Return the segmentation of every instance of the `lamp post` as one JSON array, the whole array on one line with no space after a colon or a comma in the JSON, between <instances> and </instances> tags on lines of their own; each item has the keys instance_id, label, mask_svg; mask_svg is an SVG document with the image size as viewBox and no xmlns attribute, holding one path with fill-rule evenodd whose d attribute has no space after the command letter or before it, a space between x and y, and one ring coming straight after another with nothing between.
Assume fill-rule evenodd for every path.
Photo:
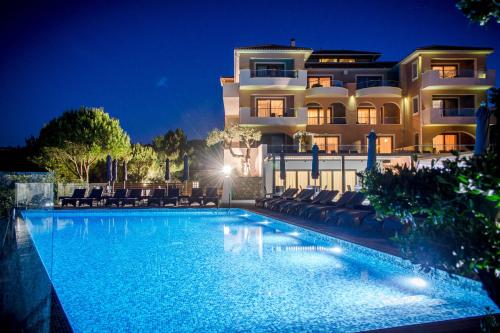
<instances>
[{"instance_id":1,"label":"lamp post","mask_svg":"<svg viewBox=\"0 0 500 333\"><path fill-rule=\"evenodd\" d=\"M224 175L226 183L227 183L228 187L228 196L229 210L231 207L231 182L230 175L231 177L232 167L229 165L224 165L222 169L222 174Z\"/></svg>"}]
</instances>

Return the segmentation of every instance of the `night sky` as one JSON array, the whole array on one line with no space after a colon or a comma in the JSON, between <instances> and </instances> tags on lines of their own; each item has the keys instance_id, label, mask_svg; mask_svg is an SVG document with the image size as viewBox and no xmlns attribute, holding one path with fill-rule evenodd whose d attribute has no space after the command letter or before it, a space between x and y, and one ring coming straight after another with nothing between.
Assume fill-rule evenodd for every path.
<instances>
[{"instance_id":1,"label":"night sky","mask_svg":"<svg viewBox=\"0 0 500 333\"><path fill-rule=\"evenodd\" d=\"M0 4L0 146L23 145L26 137L38 134L42 125L68 109L83 106L103 106L113 117L117 117L134 142L148 143L152 137L181 126L191 139L203 138L210 129L223 126L223 108L219 76L233 73L233 48L239 46L268 43L288 44L291 37L296 37L297 45L321 49L350 49L383 52L382 60L400 60L418 46L440 44L494 47L498 52L489 57L489 67L500 70L500 25L493 23L484 28L471 23L455 8L454 1L358 1L241 1L196 3L192 1L159 2L145 1L90 1L44 1L31 5L26 1L10 1L18 4Z\"/></svg>"}]
</instances>

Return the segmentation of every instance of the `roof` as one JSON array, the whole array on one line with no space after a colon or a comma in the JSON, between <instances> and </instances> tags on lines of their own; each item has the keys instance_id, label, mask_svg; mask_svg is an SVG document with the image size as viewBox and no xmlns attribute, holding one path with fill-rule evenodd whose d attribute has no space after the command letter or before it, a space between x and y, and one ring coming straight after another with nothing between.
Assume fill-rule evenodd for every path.
<instances>
[{"instance_id":1,"label":"roof","mask_svg":"<svg viewBox=\"0 0 500 333\"><path fill-rule=\"evenodd\" d=\"M259 45L241 47L238 47L234 50L297 50L312 51L312 49L310 48L292 46L288 45L268 44L263 44Z\"/></svg>"},{"instance_id":2,"label":"roof","mask_svg":"<svg viewBox=\"0 0 500 333\"><path fill-rule=\"evenodd\" d=\"M379 61L381 62L375 61L377 62L364 62L342 63L326 63L306 62L305 67L308 68L330 68L334 69L341 68L392 68L399 62L395 61Z\"/></svg>"},{"instance_id":3,"label":"roof","mask_svg":"<svg viewBox=\"0 0 500 333\"><path fill-rule=\"evenodd\" d=\"M382 54L378 52L361 51L351 50L346 50L340 49L342 50L318 50L313 52L312 55L369 55L376 56L376 55L380 56Z\"/></svg>"},{"instance_id":4,"label":"roof","mask_svg":"<svg viewBox=\"0 0 500 333\"><path fill-rule=\"evenodd\" d=\"M429 46L424 46L416 48L417 52L419 50L467 50L472 50L481 51L479 50L493 51L494 49L490 47L481 47L461 46L441 45L427 45Z\"/></svg>"}]
</instances>

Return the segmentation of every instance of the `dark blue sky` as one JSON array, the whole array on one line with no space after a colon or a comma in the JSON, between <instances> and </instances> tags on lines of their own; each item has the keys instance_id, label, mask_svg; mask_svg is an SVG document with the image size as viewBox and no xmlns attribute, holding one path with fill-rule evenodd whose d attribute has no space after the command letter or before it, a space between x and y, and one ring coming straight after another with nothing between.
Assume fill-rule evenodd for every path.
<instances>
[{"instance_id":1,"label":"dark blue sky","mask_svg":"<svg viewBox=\"0 0 500 333\"><path fill-rule=\"evenodd\" d=\"M437 44L488 46L499 50L490 57L489 67L500 69L500 25L493 23L485 28L472 24L454 7L455 1L354 1L241 1L196 3L192 1L159 2L145 1L90 1L80 2L45 1L29 6L26 1L13 1L24 5L0 5L0 109L2 116L0 124L0 146L22 145L28 135L37 135L42 125L65 110L82 106L103 106L113 117L117 117L134 142L149 142L152 137L178 127L184 128L190 138L203 138L210 129L223 126L223 109L219 76L232 74L234 47L262 43L288 43L291 37L295 37L298 45L319 49L338 48L378 51L383 53L381 60L399 60L418 46Z\"/></svg>"}]
</instances>

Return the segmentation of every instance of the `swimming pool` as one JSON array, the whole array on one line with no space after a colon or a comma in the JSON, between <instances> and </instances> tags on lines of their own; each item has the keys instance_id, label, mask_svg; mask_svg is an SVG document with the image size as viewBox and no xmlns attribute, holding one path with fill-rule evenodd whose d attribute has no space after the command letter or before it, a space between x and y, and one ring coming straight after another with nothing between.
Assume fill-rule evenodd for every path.
<instances>
[{"instance_id":1,"label":"swimming pool","mask_svg":"<svg viewBox=\"0 0 500 333\"><path fill-rule=\"evenodd\" d=\"M209 209L161 210L120 210L26 211L23 215L40 256L48 272L72 327L77 332L104 331L247 332L352 332L483 315L487 306L499 311L477 282L461 278L453 279L442 273L427 275L401 259L240 209L224 210Z\"/></svg>"}]
</instances>

